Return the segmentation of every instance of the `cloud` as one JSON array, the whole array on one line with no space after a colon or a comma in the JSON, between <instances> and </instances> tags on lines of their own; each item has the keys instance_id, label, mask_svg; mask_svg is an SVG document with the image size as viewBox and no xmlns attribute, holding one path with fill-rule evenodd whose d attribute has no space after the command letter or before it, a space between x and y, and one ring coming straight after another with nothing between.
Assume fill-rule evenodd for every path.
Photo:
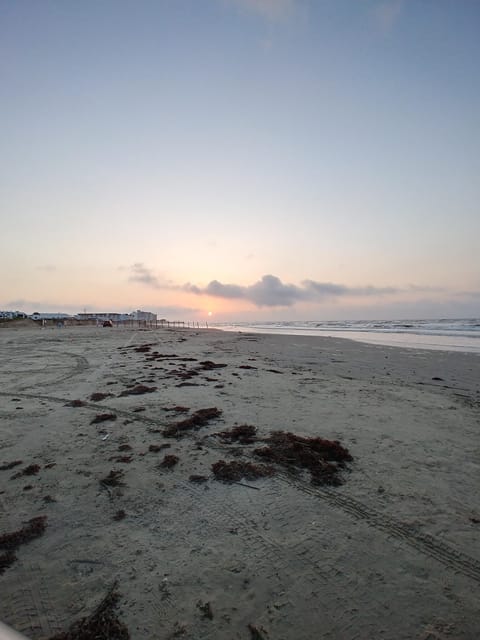
<instances>
[{"instance_id":1,"label":"cloud","mask_svg":"<svg viewBox=\"0 0 480 640\"><path fill-rule=\"evenodd\" d=\"M307 301L319 301L344 297L368 297L389 295L401 292L403 290L393 287L376 287L372 286L356 287L349 287L339 284L318 282L311 280L302 281L301 286L283 283L276 275L264 275L260 280L252 285L244 286L233 284L224 284L216 280L211 281L205 288L190 284L184 285L183 290L198 295L207 295L227 299L239 299L248 301L259 307L289 307L298 302Z\"/></svg>"},{"instance_id":2,"label":"cloud","mask_svg":"<svg viewBox=\"0 0 480 640\"><path fill-rule=\"evenodd\" d=\"M373 17L376 25L382 35L387 36L392 30L399 18L403 10L404 0L385 0L385 1L377 4L373 9Z\"/></svg>"},{"instance_id":3,"label":"cloud","mask_svg":"<svg viewBox=\"0 0 480 640\"><path fill-rule=\"evenodd\" d=\"M344 296L359 296L364 297L394 294L400 292L401 290L395 287L376 287L372 286L356 287L349 287L342 285L331 283L321 283L309 280L307 280L302 283L306 288L314 293L317 298L328 298Z\"/></svg>"},{"instance_id":4,"label":"cloud","mask_svg":"<svg viewBox=\"0 0 480 640\"><path fill-rule=\"evenodd\" d=\"M180 285L169 282L160 282L153 272L142 263L137 263L130 267L131 274L129 278L130 282L139 282L156 289L186 292L198 296L209 296L229 300L243 300L251 303L257 307L290 307L300 302L314 302L333 301L349 298L358 298L363 299L393 296L401 294L436 293L441 293L446 291L438 287L422 286L411 284L403 288L391 286L380 287L369 285L352 287L337 283L327 282L321 282L309 279L303 280L300 285L281 282L280 278L271 274L264 275L261 279L250 285L241 285L233 283L223 283L215 279L205 286L201 286L191 283Z\"/></svg>"},{"instance_id":5,"label":"cloud","mask_svg":"<svg viewBox=\"0 0 480 640\"><path fill-rule=\"evenodd\" d=\"M157 277L153 274L151 270L145 267L143 263L136 263L130 267L131 274L128 281L142 283L157 289L163 288Z\"/></svg>"},{"instance_id":6,"label":"cloud","mask_svg":"<svg viewBox=\"0 0 480 640\"><path fill-rule=\"evenodd\" d=\"M256 14L270 22L278 22L288 19L294 12L298 4L298 0L226 0L227 4L232 5L241 10Z\"/></svg>"}]
</instances>

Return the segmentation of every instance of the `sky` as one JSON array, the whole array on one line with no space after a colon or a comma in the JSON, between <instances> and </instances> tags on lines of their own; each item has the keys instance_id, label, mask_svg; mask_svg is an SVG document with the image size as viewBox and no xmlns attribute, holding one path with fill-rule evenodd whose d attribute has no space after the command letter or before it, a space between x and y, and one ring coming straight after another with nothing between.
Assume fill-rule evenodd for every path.
<instances>
[{"instance_id":1,"label":"sky","mask_svg":"<svg viewBox=\"0 0 480 640\"><path fill-rule=\"evenodd\" d=\"M70 312L151 310L168 319L221 321L468 317L480 317L480 3L476 0L85 0L79 2L0 0L0 309Z\"/></svg>"}]
</instances>

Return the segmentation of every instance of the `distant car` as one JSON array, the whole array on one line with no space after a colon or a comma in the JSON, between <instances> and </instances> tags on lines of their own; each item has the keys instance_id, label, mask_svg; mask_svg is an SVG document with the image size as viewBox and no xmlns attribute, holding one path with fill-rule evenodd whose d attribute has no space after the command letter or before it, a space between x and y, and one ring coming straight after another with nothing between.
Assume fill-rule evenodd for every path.
<instances>
[{"instance_id":1,"label":"distant car","mask_svg":"<svg viewBox=\"0 0 480 640\"><path fill-rule=\"evenodd\" d=\"M107 320L105 321L104 321L102 326L105 327L113 327L113 322L111 320Z\"/></svg>"}]
</instances>

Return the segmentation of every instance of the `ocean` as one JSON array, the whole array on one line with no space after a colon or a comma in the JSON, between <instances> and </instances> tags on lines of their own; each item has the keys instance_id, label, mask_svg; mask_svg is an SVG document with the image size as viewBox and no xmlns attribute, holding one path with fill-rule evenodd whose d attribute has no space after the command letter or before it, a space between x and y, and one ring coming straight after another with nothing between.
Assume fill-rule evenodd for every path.
<instances>
[{"instance_id":1,"label":"ocean","mask_svg":"<svg viewBox=\"0 0 480 640\"><path fill-rule=\"evenodd\" d=\"M440 319L370 321L287 321L219 323L212 325L216 328L228 331L247 332L292 335L325 336L345 338L368 343L411 348L433 349L449 351L459 351L480 354L480 318L472 319Z\"/></svg>"}]
</instances>

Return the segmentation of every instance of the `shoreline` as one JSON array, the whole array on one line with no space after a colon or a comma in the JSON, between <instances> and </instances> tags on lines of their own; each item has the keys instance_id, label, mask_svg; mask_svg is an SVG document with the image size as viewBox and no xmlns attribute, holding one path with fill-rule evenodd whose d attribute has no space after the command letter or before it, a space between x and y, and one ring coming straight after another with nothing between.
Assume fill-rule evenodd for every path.
<instances>
[{"instance_id":1,"label":"shoreline","mask_svg":"<svg viewBox=\"0 0 480 640\"><path fill-rule=\"evenodd\" d=\"M140 330L66 327L62 329L1 331L0 336L0 466L22 459L14 470L0 470L0 536L41 515L48 518L44 535L17 550L18 560L0 576L0 619L33 640L48 639L94 609L116 579L121 596L118 614L135 640L180 637L250 640L252 626L266 639L353 638L442 638L449 628L457 640L475 638L480 588L480 500L478 496L479 466L480 359L474 354L387 347L334 338L183 329ZM339 487L313 486L305 473L289 474L277 468L274 476L227 485L214 479L210 466L217 461L254 460L255 444L226 446L215 433L243 424L256 426L259 439L276 430L339 441L354 457L341 474L344 483ZM219 409L218 417L179 438L164 437L165 428L208 407ZM101 484L113 470L121 471L121 485L107 488ZM38 474L11 478L29 465L39 465ZM161 467L165 454L179 458L172 468ZM189 481L191 474L207 477L200 486ZM141 386L154 390L133 396L129 390ZM116 416L95 423L99 415Z\"/></svg>"},{"instance_id":2,"label":"shoreline","mask_svg":"<svg viewBox=\"0 0 480 640\"><path fill-rule=\"evenodd\" d=\"M471 353L480 355L480 339L458 335L430 334L425 334L409 332L400 332L388 331L382 332L366 330L362 331L348 330L319 329L315 330L303 328L273 327L266 328L262 327L229 325L213 327L228 332L251 333L279 335L322 337L340 338L362 343L411 349L424 349L428 350Z\"/></svg>"}]
</instances>

